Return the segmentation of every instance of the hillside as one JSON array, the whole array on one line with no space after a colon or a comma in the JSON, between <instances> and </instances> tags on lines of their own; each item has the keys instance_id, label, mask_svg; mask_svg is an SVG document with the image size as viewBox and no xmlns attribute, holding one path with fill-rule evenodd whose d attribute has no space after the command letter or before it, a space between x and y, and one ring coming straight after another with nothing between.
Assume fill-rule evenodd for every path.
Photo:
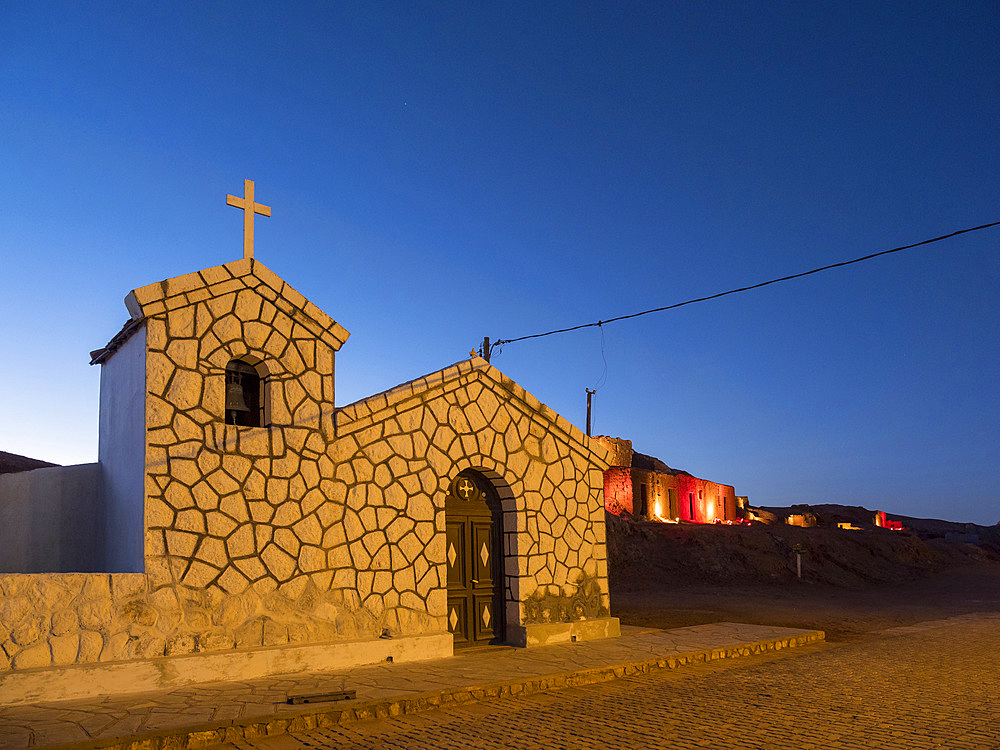
<instances>
[{"instance_id":1,"label":"hillside","mask_svg":"<svg viewBox=\"0 0 1000 750\"><path fill-rule=\"evenodd\" d=\"M743 526L680 524L640 522L607 514L607 532L610 576L612 589L633 590L693 584L768 584L796 582L795 545L802 545L802 581L854 589L872 584L901 584L953 567L1000 561L1000 535L995 527L982 527L921 519L901 519L908 530L892 531L871 526L871 511L840 506L815 506L811 510L821 522L814 528L802 528L780 524ZM851 520L860 525L864 514L869 519L867 527L852 532L821 523L824 517ZM976 533L980 543L945 538L949 531L960 531L964 534Z\"/></svg>"},{"instance_id":2,"label":"hillside","mask_svg":"<svg viewBox=\"0 0 1000 750\"><path fill-rule=\"evenodd\" d=\"M0 474L9 473L14 473L33 470L39 468L43 468L56 466L57 464L3 451L0 451Z\"/></svg>"},{"instance_id":3,"label":"hillside","mask_svg":"<svg viewBox=\"0 0 1000 750\"><path fill-rule=\"evenodd\" d=\"M850 506L835 504L801 505L787 507L766 507L750 509L757 512L764 511L762 515L772 518L774 522L781 523L790 515L811 516L818 527L834 527L839 523L846 522L865 528L873 528L875 511L859 506ZM981 541L1000 544L1000 525L986 526L969 523L911 517L887 512L888 519L902 522L905 529L915 532L922 538L944 537L949 534L973 534L979 536Z\"/></svg>"}]
</instances>

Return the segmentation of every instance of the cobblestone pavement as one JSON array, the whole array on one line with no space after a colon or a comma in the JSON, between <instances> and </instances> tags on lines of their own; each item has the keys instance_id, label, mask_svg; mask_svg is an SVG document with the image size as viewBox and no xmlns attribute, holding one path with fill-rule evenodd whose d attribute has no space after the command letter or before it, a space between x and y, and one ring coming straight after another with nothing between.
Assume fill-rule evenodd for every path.
<instances>
[{"instance_id":1,"label":"cobblestone pavement","mask_svg":"<svg viewBox=\"0 0 1000 750\"><path fill-rule=\"evenodd\" d=\"M978 614L894 629L847 643L808 646L788 651L696 666L680 671L662 671L617 681L370 722L227 745L225 750L300 750L304 748L689 748L920 748L1000 749L1000 614Z\"/></svg>"},{"instance_id":2,"label":"cobblestone pavement","mask_svg":"<svg viewBox=\"0 0 1000 750\"><path fill-rule=\"evenodd\" d=\"M752 654L807 644L823 638L819 631L734 623L718 623L668 630L623 627L622 637L525 649L503 648L483 650L443 659L372 665L339 671L290 674L258 679L208 683L148 693L129 693L82 700L0 706L0 750L19 750L84 743L88 746L161 750L204 746L237 739L326 726L366 718L413 713L430 708L611 680L618 676ZM325 693L348 689L357 690L355 701L291 706L285 701L289 696Z\"/></svg>"}]
</instances>

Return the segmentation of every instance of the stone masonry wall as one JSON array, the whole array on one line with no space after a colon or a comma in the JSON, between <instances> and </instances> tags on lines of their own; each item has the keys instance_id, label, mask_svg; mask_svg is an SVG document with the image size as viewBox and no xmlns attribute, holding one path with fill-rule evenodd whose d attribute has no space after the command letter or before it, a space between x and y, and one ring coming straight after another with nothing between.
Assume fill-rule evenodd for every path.
<instances>
[{"instance_id":1,"label":"stone masonry wall","mask_svg":"<svg viewBox=\"0 0 1000 750\"><path fill-rule=\"evenodd\" d=\"M129 309L144 315L148 337L145 574L0 577L0 670L305 643L317 643L447 631L444 498L451 479L465 468L477 469L496 486L503 503L506 614L509 625L591 618L609 614L602 491L608 452L482 360L467 361L333 412L333 356L348 334L259 264L241 261L136 290ZM248 356L268 369L269 426L239 427L224 425L225 366L231 358Z\"/></svg>"},{"instance_id":2,"label":"stone masonry wall","mask_svg":"<svg viewBox=\"0 0 1000 750\"><path fill-rule=\"evenodd\" d=\"M433 512L436 532L427 554L440 582L428 601L430 614L443 618L446 606L444 540L444 499L450 481L465 468L477 469L495 485L503 501L507 624L516 625L608 616L607 569L602 491L606 453L564 419L486 363L479 359L459 363L444 371L348 407L339 414L335 463L349 461L352 469L342 468L345 481L375 482L362 489L372 503L398 507L409 497L410 516L419 507L417 518Z\"/></svg>"},{"instance_id":3,"label":"stone masonry wall","mask_svg":"<svg viewBox=\"0 0 1000 750\"><path fill-rule=\"evenodd\" d=\"M168 629L166 621L149 617L146 576L142 574L71 573L67 574L0 575L0 672L16 669L111 661L164 654L168 646L163 631Z\"/></svg>"}]
</instances>

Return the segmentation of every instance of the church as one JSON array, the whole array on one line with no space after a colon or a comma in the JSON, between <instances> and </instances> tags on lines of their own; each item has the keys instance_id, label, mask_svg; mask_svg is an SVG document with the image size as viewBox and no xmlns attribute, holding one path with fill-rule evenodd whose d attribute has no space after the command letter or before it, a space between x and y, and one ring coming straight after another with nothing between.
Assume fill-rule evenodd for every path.
<instances>
[{"instance_id":1,"label":"church","mask_svg":"<svg viewBox=\"0 0 1000 750\"><path fill-rule=\"evenodd\" d=\"M250 180L243 198L228 197L246 215L243 259L136 288L124 299L130 320L91 360L101 367L98 463L0 475L0 582L0 704L150 689L216 679L242 679L308 669L334 669L375 662L446 657L462 649L500 643L525 646L616 636L620 627L609 611L603 492L611 453L481 358L474 357L345 406L335 406L336 358L350 336L344 328L253 257L253 216L271 211L255 201Z\"/></svg>"}]
</instances>

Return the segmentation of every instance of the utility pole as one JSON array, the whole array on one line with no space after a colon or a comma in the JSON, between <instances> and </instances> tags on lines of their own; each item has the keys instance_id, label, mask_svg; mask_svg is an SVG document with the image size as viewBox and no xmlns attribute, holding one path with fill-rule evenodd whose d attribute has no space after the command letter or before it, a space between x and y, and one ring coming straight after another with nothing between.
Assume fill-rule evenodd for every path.
<instances>
[{"instance_id":1,"label":"utility pole","mask_svg":"<svg viewBox=\"0 0 1000 750\"><path fill-rule=\"evenodd\" d=\"M490 337L484 337L482 347L482 356L488 364L490 361Z\"/></svg>"},{"instance_id":2,"label":"utility pole","mask_svg":"<svg viewBox=\"0 0 1000 750\"><path fill-rule=\"evenodd\" d=\"M591 437L591 425L592 403L592 397L597 391L586 388L587 398L586 430L586 435Z\"/></svg>"}]
</instances>

